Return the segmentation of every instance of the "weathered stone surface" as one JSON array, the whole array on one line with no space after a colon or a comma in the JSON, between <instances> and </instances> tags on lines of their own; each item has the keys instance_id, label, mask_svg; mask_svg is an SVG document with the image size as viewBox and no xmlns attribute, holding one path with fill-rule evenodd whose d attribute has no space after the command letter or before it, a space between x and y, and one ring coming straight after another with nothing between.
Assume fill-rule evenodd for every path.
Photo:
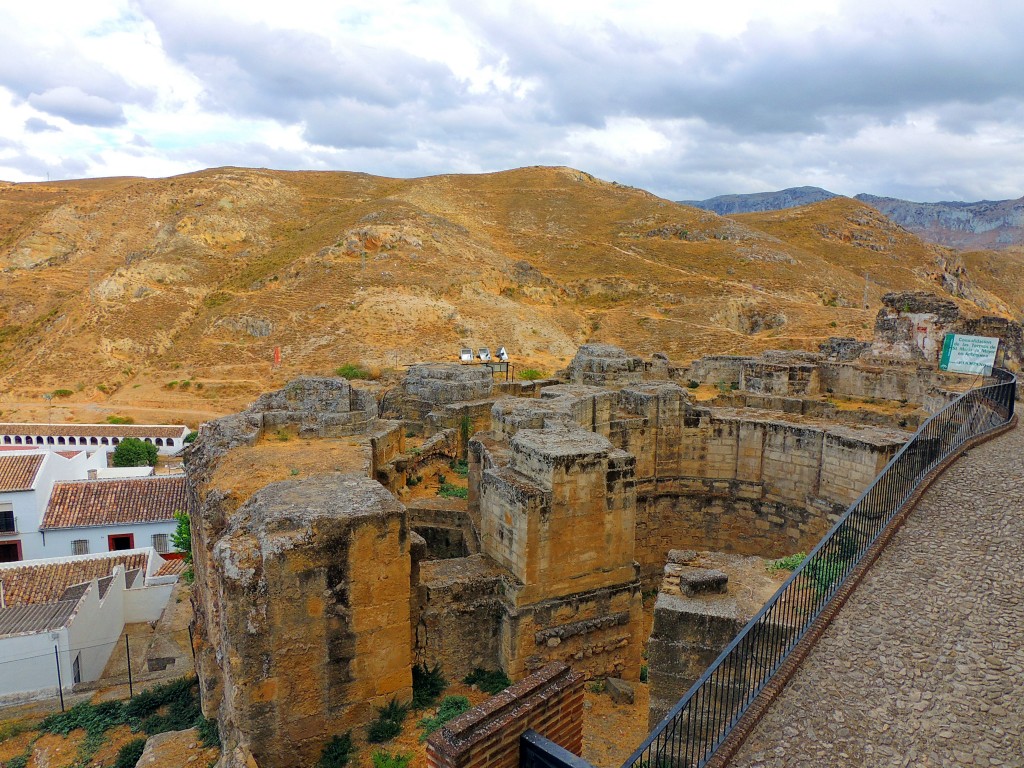
<instances>
[{"instance_id":1,"label":"weathered stone surface","mask_svg":"<svg viewBox=\"0 0 1024 768\"><path fill-rule=\"evenodd\" d=\"M644 366L641 358L628 355L622 348L605 344L585 344L580 348L568 367L569 378L572 383L613 387L639 383L642 379Z\"/></svg>"},{"instance_id":2,"label":"weathered stone surface","mask_svg":"<svg viewBox=\"0 0 1024 768\"><path fill-rule=\"evenodd\" d=\"M950 331L960 318L960 312L955 303L926 292L885 293L882 306L877 316L874 331L874 339L870 353L871 359L898 362L926 362L936 365L946 331Z\"/></svg>"},{"instance_id":3,"label":"weathered stone surface","mask_svg":"<svg viewBox=\"0 0 1024 768\"><path fill-rule=\"evenodd\" d=\"M605 679L605 691L615 704L633 704L635 695L632 685L624 680L613 677L609 677Z\"/></svg>"},{"instance_id":4,"label":"weathered stone surface","mask_svg":"<svg viewBox=\"0 0 1024 768\"><path fill-rule=\"evenodd\" d=\"M379 484L365 476L333 474L271 484L258 492L231 515L221 534L211 541L198 539L197 573L207 588L196 593L195 609L203 641L196 663L203 680L215 680L219 695L203 696L207 712L216 709L227 754L251 755L262 768L313 762L329 737L372 718L374 710L395 695L402 700L411 695L410 562L406 510Z\"/></svg>"}]
</instances>

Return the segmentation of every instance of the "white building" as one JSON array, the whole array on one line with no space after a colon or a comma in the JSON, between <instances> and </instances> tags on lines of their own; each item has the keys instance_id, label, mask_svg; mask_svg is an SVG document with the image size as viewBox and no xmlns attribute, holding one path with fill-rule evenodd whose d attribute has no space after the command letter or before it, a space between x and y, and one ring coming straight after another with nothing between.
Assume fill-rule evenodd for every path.
<instances>
[{"instance_id":1,"label":"white building","mask_svg":"<svg viewBox=\"0 0 1024 768\"><path fill-rule=\"evenodd\" d=\"M178 576L150 547L100 556L61 558L0 565L0 698L7 701L56 696L58 685L67 692L77 683L99 679L126 623L158 621Z\"/></svg>"},{"instance_id":2,"label":"white building","mask_svg":"<svg viewBox=\"0 0 1024 768\"><path fill-rule=\"evenodd\" d=\"M0 446L41 447L50 450L64 450L69 447L112 452L124 438L133 437L156 445L160 454L173 455L185 447L185 439L189 433L188 427L180 425L67 424L0 423Z\"/></svg>"},{"instance_id":3,"label":"white building","mask_svg":"<svg viewBox=\"0 0 1024 768\"><path fill-rule=\"evenodd\" d=\"M52 488L56 482L85 478L106 465L106 454L99 452L89 453L85 451L49 451L42 449L0 450L0 563L44 557L43 540L39 530Z\"/></svg>"},{"instance_id":4,"label":"white building","mask_svg":"<svg viewBox=\"0 0 1024 768\"><path fill-rule=\"evenodd\" d=\"M161 554L172 552L171 536L177 525L176 512L190 512L189 499L184 475L173 475L122 479L84 480L55 483L39 529L45 554L51 557L125 550L141 547L151 547Z\"/></svg>"}]
</instances>

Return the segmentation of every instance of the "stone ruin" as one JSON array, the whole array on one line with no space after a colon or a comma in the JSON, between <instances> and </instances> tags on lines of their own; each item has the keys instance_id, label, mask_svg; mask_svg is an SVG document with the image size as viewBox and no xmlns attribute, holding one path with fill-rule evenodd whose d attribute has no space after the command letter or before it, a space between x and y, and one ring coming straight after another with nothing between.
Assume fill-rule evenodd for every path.
<instances>
[{"instance_id":1,"label":"stone ruin","mask_svg":"<svg viewBox=\"0 0 1024 768\"><path fill-rule=\"evenodd\" d=\"M772 353L755 358L717 356L674 367L663 354L647 362L605 345L584 345L562 378L533 382L493 382L483 366L413 365L401 386L382 393L337 379L300 379L258 400L249 410L204 425L185 462L198 513L194 518L196 654L205 713L220 720L225 766L312 764L330 737L369 722L378 706L411 697L412 664L440 664L451 680L478 668L502 669L515 681L557 662L587 676L638 680L644 643L642 592L660 587L651 642L652 713L682 693L757 606L738 604L717 558L776 557L811 548L910 436L890 420L849 419L842 424L828 418L823 393L941 405L957 376L865 362L877 349L840 344L838 354ZM468 462L468 499L417 498L413 481L463 459ZM281 430L305 443L295 449L321 460L305 477L289 471ZM708 383L720 389L712 403L695 398Z\"/></svg>"}]
</instances>

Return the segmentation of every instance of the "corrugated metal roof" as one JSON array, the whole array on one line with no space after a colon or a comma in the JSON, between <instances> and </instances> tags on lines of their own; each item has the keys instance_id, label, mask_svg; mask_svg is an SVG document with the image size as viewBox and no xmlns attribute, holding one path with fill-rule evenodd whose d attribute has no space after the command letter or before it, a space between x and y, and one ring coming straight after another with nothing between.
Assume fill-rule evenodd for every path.
<instances>
[{"instance_id":1,"label":"corrugated metal roof","mask_svg":"<svg viewBox=\"0 0 1024 768\"><path fill-rule=\"evenodd\" d=\"M16 606L0 609L0 636L30 633L38 633L56 630L65 626L74 613L79 601L75 600L63 600L58 602L35 605Z\"/></svg>"}]
</instances>

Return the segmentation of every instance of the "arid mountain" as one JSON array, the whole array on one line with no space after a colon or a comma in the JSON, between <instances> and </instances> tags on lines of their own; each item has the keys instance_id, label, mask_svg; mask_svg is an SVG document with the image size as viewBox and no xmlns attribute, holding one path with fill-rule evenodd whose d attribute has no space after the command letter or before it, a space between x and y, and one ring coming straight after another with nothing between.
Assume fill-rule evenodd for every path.
<instances>
[{"instance_id":1,"label":"arid mountain","mask_svg":"<svg viewBox=\"0 0 1024 768\"><path fill-rule=\"evenodd\" d=\"M844 197L781 212L724 218L566 168L529 168L493 174L398 180L353 173L284 172L223 168L167 179L105 179L76 182L0 185L0 410L3 418L97 418L109 413L133 413L139 420L176 417L191 423L233 409L300 372L327 373L346 362L381 369L427 359L455 359L461 346L507 346L516 365L550 372L565 365L579 344L589 339L616 343L643 354L663 351L679 361L709 353L744 353L779 347L812 349L830 335L868 337L883 292L921 288L956 296L967 312L1021 315L1020 281L1008 287L984 254L963 259L952 251L924 243L862 204ZM62 389L49 414L40 395ZM271 368L275 347L281 350L282 366ZM865 271L871 275L864 309Z\"/></svg>"},{"instance_id":2,"label":"arid mountain","mask_svg":"<svg viewBox=\"0 0 1024 768\"><path fill-rule=\"evenodd\" d=\"M968 202L916 203L898 199L861 194L855 198L879 210L897 223L928 241L960 249L1001 249L1024 245L1024 197L1015 200Z\"/></svg>"},{"instance_id":3,"label":"arid mountain","mask_svg":"<svg viewBox=\"0 0 1024 768\"><path fill-rule=\"evenodd\" d=\"M920 203L859 193L855 199L880 211L894 222L929 242L962 250L1001 249L1024 246L1024 199L997 201ZM834 198L839 195L817 187L796 187L773 192L725 195L699 201L681 201L685 204L724 215L774 211L806 205Z\"/></svg>"},{"instance_id":4,"label":"arid mountain","mask_svg":"<svg viewBox=\"0 0 1024 768\"><path fill-rule=\"evenodd\" d=\"M720 215L729 215L743 213L765 212L812 204L839 196L819 187L803 186L771 192L723 195L699 201L678 201L683 204L711 211Z\"/></svg>"}]
</instances>

